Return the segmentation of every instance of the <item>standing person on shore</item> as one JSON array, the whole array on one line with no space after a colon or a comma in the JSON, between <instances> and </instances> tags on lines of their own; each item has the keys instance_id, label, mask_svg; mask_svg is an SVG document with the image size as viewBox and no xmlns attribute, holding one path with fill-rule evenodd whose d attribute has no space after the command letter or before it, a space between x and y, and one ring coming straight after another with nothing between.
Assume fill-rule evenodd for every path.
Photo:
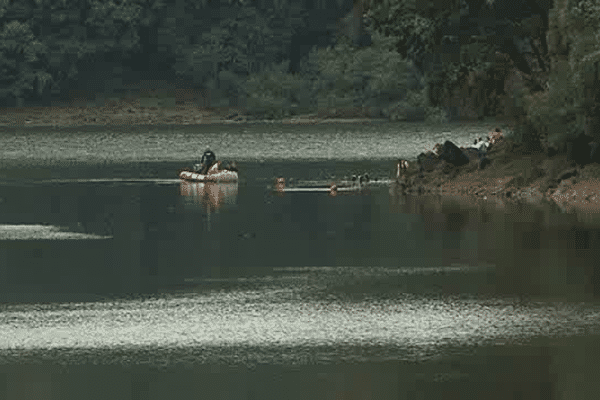
<instances>
[{"instance_id":1,"label":"standing person on shore","mask_svg":"<svg viewBox=\"0 0 600 400\"><path fill-rule=\"evenodd\" d=\"M396 178L400 178L407 170L409 166L408 161L400 159L399 159L396 164L396 170L397 168L396 174Z\"/></svg>"},{"instance_id":2,"label":"standing person on shore","mask_svg":"<svg viewBox=\"0 0 600 400\"><path fill-rule=\"evenodd\" d=\"M491 145L493 145L502 140L503 140L504 136L501 129L499 128L495 128L495 130L489 133L488 136L488 140Z\"/></svg>"},{"instance_id":3,"label":"standing person on shore","mask_svg":"<svg viewBox=\"0 0 600 400\"><path fill-rule=\"evenodd\" d=\"M476 149L479 151L486 151L490 145L489 138L488 136L484 141L482 137L479 137L479 138L475 140L474 145L469 147L471 147Z\"/></svg>"}]
</instances>

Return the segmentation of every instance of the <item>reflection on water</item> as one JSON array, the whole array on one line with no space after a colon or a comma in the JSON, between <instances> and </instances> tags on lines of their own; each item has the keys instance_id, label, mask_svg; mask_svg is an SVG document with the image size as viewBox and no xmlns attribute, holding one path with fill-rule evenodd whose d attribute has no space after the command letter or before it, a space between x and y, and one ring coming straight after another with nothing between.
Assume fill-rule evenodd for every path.
<instances>
[{"instance_id":1,"label":"reflection on water","mask_svg":"<svg viewBox=\"0 0 600 400\"><path fill-rule=\"evenodd\" d=\"M30 357L37 351L37 357L63 358L67 357L102 358L102 363L149 363L147 349L152 348L152 356L170 364L186 358L194 362L259 363L328 363L340 361L395 360L423 360L442 356L452 349L462 348L467 351L474 346L494 344L525 343L535 337L556 337L587 334L598 330L600 309L591 305L556 303L521 302L494 298L480 299L451 296L426 296L402 293L386 298L374 296L358 301L350 301L322 288L322 276L369 280L374 276L394 274L419 274L419 269L375 270L357 277L353 268L313 268L303 275L290 273L278 276L238 278L235 288L140 299L72 304L16 305L5 306L0 316L0 352L8 362L12 357ZM456 273L457 269L447 269L446 274ZM76 359L69 359L68 363L77 363Z\"/></svg>"},{"instance_id":2,"label":"reflection on water","mask_svg":"<svg viewBox=\"0 0 600 400\"><path fill-rule=\"evenodd\" d=\"M220 208L225 205L233 205L237 203L238 186L238 182L192 182L182 180L180 186L180 193L183 198L185 203L200 207L206 214L206 229L210 232L212 227L211 218L211 213L218 212Z\"/></svg>"},{"instance_id":3,"label":"reflection on water","mask_svg":"<svg viewBox=\"0 0 600 400\"><path fill-rule=\"evenodd\" d=\"M189 203L198 204L202 206L207 210L215 210L225 204L236 204L238 191L238 183L236 182L219 183L213 182L192 182L182 180L180 186L180 192L182 196L185 196Z\"/></svg>"}]
</instances>

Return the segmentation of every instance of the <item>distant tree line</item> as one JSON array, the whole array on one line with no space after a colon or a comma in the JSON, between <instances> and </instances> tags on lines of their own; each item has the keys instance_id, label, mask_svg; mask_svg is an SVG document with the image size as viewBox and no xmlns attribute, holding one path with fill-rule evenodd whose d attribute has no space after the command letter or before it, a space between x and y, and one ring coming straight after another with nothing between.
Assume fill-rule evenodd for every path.
<instances>
[{"instance_id":1,"label":"distant tree line","mask_svg":"<svg viewBox=\"0 0 600 400\"><path fill-rule=\"evenodd\" d=\"M0 0L0 47L3 72L0 97L4 104L42 103L48 105L52 99L67 99L72 88L102 93L121 92L126 84L142 80L186 81L198 88L219 87L222 72L243 77L289 59L291 55L309 52L313 45L333 44L336 20L351 9L352 3L348 0L345 9L335 8L336 1L308 0L293 2L286 0L107 0L26 0L22 1ZM320 37L329 37L329 42L318 43ZM303 8L303 2L305 7L326 7L314 10Z\"/></svg>"},{"instance_id":2,"label":"distant tree line","mask_svg":"<svg viewBox=\"0 0 600 400\"><path fill-rule=\"evenodd\" d=\"M474 117L495 116L501 104L517 120L527 122L529 131L551 135L548 120L579 128L596 113L600 19L600 9L595 0L563 1L541 0L345 0L339 3L334 0L82 0L0 0L0 101L4 105L49 104L58 99L66 101L74 88L113 97L123 93L133 83L145 80L166 80L208 94L201 104L213 107L240 107L255 115L275 117L328 109L352 109L375 116L382 115L394 119L423 119L444 122L465 105L454 105L470 96ZM500 54L508 57L508 64L499 66Z\"/></svg>"}]
</instances>

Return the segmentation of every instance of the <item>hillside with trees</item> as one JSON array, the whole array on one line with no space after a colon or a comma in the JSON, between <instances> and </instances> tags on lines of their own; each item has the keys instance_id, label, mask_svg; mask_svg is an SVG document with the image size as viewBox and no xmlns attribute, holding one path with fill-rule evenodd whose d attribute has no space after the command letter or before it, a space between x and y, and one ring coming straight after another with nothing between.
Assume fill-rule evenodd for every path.
<instances>
[{"instance_id":1,"label":"hillside with trees","mask_svg":"<svg viewBox=\"0 0 600 400\"><path fill-rule=\"evenodd\" d=\"M166 108L186 101L203 108L236 108L258 118L273 118L326 111L331 115L349 115L420 121L475 120L492 116L519 126L518 133L525 141L548 137L555 141L582 130L597 132L598 71L600 8L594 0L424 0L360 0L352 1L230 0L177 1L169 0L37 0L21 1L1 0L0 5L0 61L1 65L0 104L4 107L39 106L70 104L101 105L107 99L118 99L128 95L143 99L154 98Z\"/></svg>"}]
</instances>

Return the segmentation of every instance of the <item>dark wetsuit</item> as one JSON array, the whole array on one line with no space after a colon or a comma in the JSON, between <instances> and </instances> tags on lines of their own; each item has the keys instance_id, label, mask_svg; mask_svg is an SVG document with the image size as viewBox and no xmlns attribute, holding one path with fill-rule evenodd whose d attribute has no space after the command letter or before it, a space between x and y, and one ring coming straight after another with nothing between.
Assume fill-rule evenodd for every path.
<instances>
[{"instance_id":1,"label":"dark wetsuit","mask_svg":"<svg viewBox=\"0 0 600 400\"><path fill-rule=\"evenodd\" d=\"M202 168L200 172L202 174L206 174L211 166L216 162L216 157L214 153L210 150L206 150L202 156L201 161Z\"/></svg>"}]
</instances>

